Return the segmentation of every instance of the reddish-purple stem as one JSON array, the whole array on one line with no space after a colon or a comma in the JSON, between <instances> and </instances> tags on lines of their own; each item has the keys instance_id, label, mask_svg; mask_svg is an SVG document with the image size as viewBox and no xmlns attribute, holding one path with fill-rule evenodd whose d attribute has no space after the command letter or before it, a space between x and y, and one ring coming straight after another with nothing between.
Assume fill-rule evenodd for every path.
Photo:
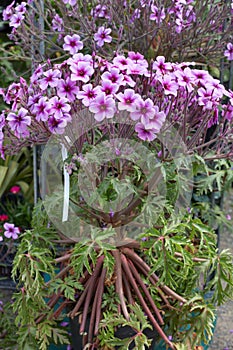
<instances>
[{"instance_id":1,"label":"reddish-purple stem","mask_svg":"<svg viewBox=\"0 0 233 350\"><path fill-rule=\"evenodd\" d=\"M123 269L124 269L135 292L141 304L141 305L146 313L152 324L157 331L161 338L170 346L172 350L176 350L175 349L173 345L161 328L155 319L149 308L145 302L145 301L142 295L132 274L128 264L127 258L122 254L121 258L122 262Z\"/></svg>"},{"instance_id":2,"label":"reddish-purple stem","mask_svg":"<svg viewBox=\"0 0 233 350\"><path fill-rule=\"evenodd\" d=\"M140 276L140 275L131 261L129 261L129 266L135 278L142 289L149 302L150 303L152 308L156 315L160 324L163 325L164 323L163 318L162 318L160 313L151 296L151 295L148 290L146 286L142 280Z\"/></svg>"},{"instance_id":3,"label":"reddish-purple stem","mask_svg":"<svg viewBox=\"0 0 233 350\"><path fill-rule=\"evenodd\" d=\"M51 298L47 304L49 308L53 308L53 307L58 301L61 296L61 292L58 292L58 294L53 294ZM35 324L39 324L47 315L46 314L42 314L35 322L37 323Z\"/></svg>"},{"instance_id":4,"label":"reddish-purple stem","mask_svg":"<svg viewBox=\"0 0 233 350\"><path fill-rule=\"evenodd\" d=\"M50 300L47 304L51 309L57 302L61 296L61 295L62 294L60 290L58 293L53 295Z\"/></svg>"},{"instance_id":5,"label":"reddish-purple stem","mask_svg":"<svg viewBox=\"0 0 233 350\"><path fill-rule=\"evenodd\" d=\"M91 314L89 326L88 335L88 343L91 343L93 338L93 330L96 316L97 306L97 302L98 298L99 290L100 285L99 284L100 278L98 278L96 282L96 287L94 299L93 304L92 302Z\"/></svg>"},{"instance_id":6,"label":"reddish-purple stem","mask_svg":"<svg viewBox=\"0 0 233 350\"><path fill-rule=\"evenodd\" d=\"M123 290L122 277L121 257L121 252L117 249L118 250L113 250L112 253L115 259L116 265L116 292L118 293L122 310L123 314L127 321L128 319L129 321L129 314L126 306L124 294Z\"/></svg>"},{"instance_id":7,"label":"reddish-purple stem","mask_svg":"<svg viewBox=\"0 0 233 350\"><path fill-rule=\"evenodd\" d=\"M127 277L124 272L122 273L123 283L124 287L126 296L128 300L128 303L132 305L135 303L133 298L132 295L130 285L128 281Z\"/></svg>"},{"instance_id":8,"label":"reddish-purple stem","mask_svg":"<svg viewBox=\"0 0 233 350\"><path fill-rule=\"evenodd\" d=\"M106 268L103 268L101 274L99 281L98 288L98 296L96 308L95 326L94 330L94 334L97 335L99 326L99 324L101 316L101 307L103 294L104 290L105 278L107 270Z\"/></svg>"},{"instance_id":9,"label":"reddish-purple stem","mask_svg":"<svg viewBox=\"0 0 233 350\"><path fill-rule=\"evenodd\" d=\"M64 267L60 272L56 274L55 278L48 281L48 283L47 281L45 285L47 286L55 279L62 278L65 274L66 276L66 273L72 268L70 267L72 266L68 265Z\"/></svg>"},{"instance_id":10,"label":"reddish-purple stem","mask_svg":"<svg viewBox=\"0 0 233 350\"><path fill-rule=\"evenodd\" d=\"M55 259L55 262L58 263L66 261L70 259L71 255L71 253L67 253L69 254L66 254L60 257Z\"/></svg>"},{"instance_id":11,"label":"reddish-purple stem","mask_svg":"<svg viewBox=\"0 0 233 350\"><path fill-rule=\"evenodd\" d=\"M88 270L85 270L82 277L80 277L79 282L84 285L90 277L91 276ZM91 264L91 270L93 266Z\"/></svg>"},{"instance_id":12,"label":"reddish-purple stem","mask_svg":"<svg viewBox=\"0 0 233 350\"><path fill-rule=\"evenodd\" d=\"M96 281L98 277L103 264L104 256L104 254L97 259L97 262L92 275L89 280L90 282L88 285L88 289L83 309L82 317L82 321L80 327L80 334L82 334L84 332L86 320L90 303L92 297L95 292L95 289Z\"/></svg>"},{"instance_id":13,"label":"reddish-purple stem","mask_svg":"<svg viewBox=\"0 0 233 350\"><path fill-rule=\"evenodd\" d=\"M151 277L150 281L154 281L154 283L159 285L159 277L154 273L150 274L150 268L134 251L128 248L122 248L123 253L125 253L130 259L136 263L138 263L138 267L140 265L145 268L145 269L150 276L147 277ZM187 300L176 293L167 286L164 285L160 285L160 287L166 294L183 303L186 303L187 301Z\"/></svg>"},{"instance_id":14,"label":"reddish-purple stem","mask_svg":"<svg viewBox=\"0 0 233 350\"><path fill-rule=\"evenodd\" d=\"M172 307L167 298L164 294L164 293L161 289L153 279L151 276L148 276L148 269L145 269L145 267L137 261L134 261L134 264L137 265L138 269L143 273L146 278L150 277L149 278L150 282L155 286L156 286L158 292L161 298L167 306L169 308L171 308Z\"/></svg>"},{"instance_id":15,"label":"reddish-purple stem","mask_svg":"<svg viewBox=\"0 0 233 350\"><path fill-rule=\"evenodd\" d=\"M70 301L66 300L64 301L63 301L59 307L58 307L50 318L51 319L55 318L55 319L59 317L64 308L66 307L69 302Z\"/></svg>"},{"instance_id":16,"label":"reddish-purple stem","mask_svg":"<svg viewBox=\"0 0 233 350\"><path fill-rule=\"evenodd\" d=\"M85 288L82 292L82 293L79 298L75 306L71 312L69 313L69 317L74 318L77 314L77 313L82 305L85 299L86 295L88 291L89 286L91 281L91 277L87 282Z\"/></svg>"}]
</instances>

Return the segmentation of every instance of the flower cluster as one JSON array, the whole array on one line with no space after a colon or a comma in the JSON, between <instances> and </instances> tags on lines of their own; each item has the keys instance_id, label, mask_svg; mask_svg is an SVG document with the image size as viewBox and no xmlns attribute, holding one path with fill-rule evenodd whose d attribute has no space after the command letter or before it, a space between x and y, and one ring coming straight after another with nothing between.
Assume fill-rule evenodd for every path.
<instances>
[{"instance_id":1,"label":"flower cluster","mask_svg":"<svg viewBox=\"0 0 233 350\"><path fill-rule=\"evenodd\" d=\"M135 134L143 141L153 141L162 129L163 125L175 125L183 134L183 140L188 147L200 146L200 142L204 143L204 131L214 124L225 125L219 129L219 136L230 135L232 129L233 111L233 104L232 93L226 90L219 80L215 79L206 71L196 69L194 63L175 63L167 62L163 56L158 56L150 65L143 55L137 52L129 51L127 55L117 54L111 61L104 59L98 55L90 55L79 51L84 47L78 35L64 37L64 50L69 50L71 56L60 64L47 63L39 66L32 75L29 84L21 78L19 83L13 83L4 94L4 101L10 105L10 109L3 112L0 118L0 134L1 152L19 147L26 144L45 142L51 134L63 134L67 124L75 118L76 112L86 108L93 114L93 118L99 122L113 118L122 111L127 112L127 117L134 126ZM10 138L13 144L3 146L3 129L7 139ZM195 139L195 143L190 139L199 128L200 137ZM229 98L229 102L225 105L220 104L224 96ZM218 113L221 108L221 120Z\"/></svg>"},{"instance_id":2,"label":"flower cluster","mask_svg":"<svg viewBox=\"0 0 233 350\"><path fill-rule=\"evenodd\" d=\"M16 6L14 6L15 2L14 0L3 12L3 20L5 21L9 21L9 23L10 27L17 28L20 26L25 17L25 15L24 15L27 9L27 7L26 9L27 4L26 2L22 2Z\"/></svg>"}]
</instances>

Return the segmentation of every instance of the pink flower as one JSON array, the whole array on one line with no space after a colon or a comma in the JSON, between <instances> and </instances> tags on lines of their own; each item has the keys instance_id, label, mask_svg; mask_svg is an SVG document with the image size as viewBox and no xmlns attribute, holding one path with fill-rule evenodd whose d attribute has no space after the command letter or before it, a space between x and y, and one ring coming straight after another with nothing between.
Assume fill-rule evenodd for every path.
<instances>
[{"instance_id":1,"label":"pink flower","mask_svg":"<svg viewBox=\"0 0 233 350\"><path fill-rule=\"evenodd\" d=\"M41 79L39 85L42 90L48 89L47 88L48 86L52 87L56 87L59 81L61 74L60 70L56 69L55 70L51 69L47 71L42 74L46 77Z\"/></svg>"},{"instance_id":2,"label":"pink flower","mask_svg":"<svg viewBox=\"0 0 233 350\"><path fill-rule=\"evenodd\" d=\"M15 132L16 136L27 133L27 128L31 123L31 117L27 115L28 113L28 111L24 108L22 106L18 112L18 114L14 113L9 113L6 119L7 119L12 130Z\"/></svg>"},{"instance_id":3,"label":"pink flower","mask_svg":"<svg viewBox=\"0 0 233 350\"><path fill-rule=\"evenodd\" d=\"M8 104L10 104L12 101L16 100L17 97L19 97L21 91L20 84L18 83L12 83L8 88L6 93L4 97L4 101Z\"/></svg>"},{"instance_id":4,"label":"pink flower","mask_svg":"<svg viewBox=\"0 0 233 350\"><path fill-rule=\"evenodd\" d=\"M178 70L174 73L177 78L177 81L178 85L183 87L187 89L189 93L194 90L193 84L194 80L192 72L190 68L187 67L183 70Z\"/></svg>"},{"instance_id":5,"label":"pink flower","mask_svg":"<svg viewBox=\"0 0 233 350\"><path fill-rule=\"evenodd\" d=\"M207 82L206 80L205 88L208 89L213 90L213 94L212 92L213 97L217 99L222 98L226 91L224 87L220 82L218 79L214 79L211 77Z\"/></svg>"},{"instance_id":6,"label":"pink flower","mask_svg":"<svg viewBox=\"0 0 233 350\"><path fill-rule=\"evenodd\" d=\"M229 98L229 100L232 106L233 106L233 91L229 89L228 91L225 91L226 96L230 97Z\"/></svg>"},{"instance_id":7,"label":"pink flower","mask_svg":"<svg viewBox=\"0 0 233 350\"><path fill-rule=\"evenodd\" d=\"M137 133L139 138L145 141L153 141L156 137L156 130L148 124L149 125L145 125L142 123L137 123L135 126L135 130Z\"/></svg>"},{"instance_id":8,"label":"pink flower","mask_svg":"<svg viewBox=\"0 0 233 350\"><path fill-rule=\"evenodd\" d=\"M54 31L56 31L60 32L64 29L63 26L63 19L57 14L56 13L52 20L52 27Z\"/></svg>"},{"instance_id":9,"label":"pink flower","mask_svg":"<svg viewBox=\"0 0 233 350\"><path fill-rule=\"evenodd\" d=\"M113 98L109 96L107 96L103 93L101 93L92 101L91 101L89 109L91 112L95 114L94 117L97 121L101 121L105 119L106 118L113 118L115 111L115 102Z\"/></svg>"},{"instance_id":10,"label":"pink flower","mask_svg":"<svg viewBox=\"0 0 233 350\"><path fill-rule=\"evenodd\" d=\"M88 62L81 61L76 64L72 64L70 67L71 72L72 70L71 79L73 81L81 81L85 83L87 83L94 72L93 66L92 66L90 62L88 65Z\"/></svg>"},{"instance_id":11,"label":"pink flower","mask_svg":"<svg viewBox=\"0 0 233 350\"><path fill-rule=\"evenodd\" d=\"M149 120L150 119L154 117L155 112L154 105L153 101L149 98L145 100L139 99L136 102L136 110L130 114L130 115L133 120L137 120L142 117L143 117Z\"/></svg>"},{"instance_id":12,"label":"pink flower","mask_svg":"<svg viewBox=\"0 0 233 350\"><path fill-rule=\"evenodd\" d=\"M53 116L51 116L48 121L48 126L51 132L55 134L63 134L66 126L67 125L67 121L64 119L57 119Z\"/></svg>"},{"instance_id":13,"label":"pink flower","mask_svg":"<svg viewBox=\"0 0 233 350\"><path fill-rule=\"evenodd\" d=\"M67 61L67 65L68 64L71 66L75 66L80 62L87 62L91 65L93 66L93 60L92 56L88 54L84 55L83 53L77 53L72 56L74 57L70 57Z\"/></svg>"},{"instance_id":14,"label":"pink flower","mask_svg":"<svg viewBox=\"0 0 233 350\"><path fill-rule=\"evenodd\" d=\"M47 101L47 97L41 97L38 102L33 105L35 106L32 106L32 111L35 115L36 113L36 120L38 121L42 120L43 121L47 121L51 110L51 106L49 102Z\"/></svg>"},{"instance_id":15,"label":"pink flower","mask_svg":"<svg viewBox=\"0 0 233 350\"><path fill-rule=\"evenodd\" d=\"M130 112L134 112L136 109L136 102L140 99L141 99L140 95L135 93L136 92L132 89L126 89L123 94L122 92L121 92L116 95L116 98L120 101L118 104L118 109L121 110L126 110Z\"/></svg>"},{"instance_id":16,"label":"pink flower","mask_svg":"<svg viewBox=\"0 0 233 350\"><path fill-rule=\"evenodd\" d=\"M30 79L31 84L38 84L38 81L41 76L43 73L43 68L41 64L39 64L31 76Z\"/></svg>"},{"instance_id":17,"label":"pink flower","mask_svg":"<svg viewBox=\"0 0 233 350\"><path fill-rule=\"evenodd\" d=\"M211 110L212 109L214 104L213 95L213 90L209 88L205 89L204 87L198 89L198 95L199 95L198 99L198 103L200 106L204 106L204 110L205 109Z\"/></svg>"},{"instance_id":18,"label":"pink flower","mask_svg":"<svg viewBox=\"0 0 233 350\"><path fill-rule=\"evenodd\" d=\"M19 12L20 13L16 13L11 16L9 24L10 27L17 28L21 25L21 23L25 17L24 16L23 14Z\"/></svg>"},{"instance_id":19,"label":"pink flower","mask_svg":"<svg viewBox=\"0 0 233 350\"><path fill-rule=\"evenodd\" d=\"M69 35L65 36L64 41L63 48L65 51L69 51L71 55L75 54L76 53L83 48L83 44L80 40L80 36L76 34L75 34L72 36Z\"/></svg>"},{"instance_id":20,"label":"pink flower","mask_svg":"<svg viewBox=\"0 0 233 350\"><path fill-rule=\"evenodd\" d=\"M144 66L141 64L135 63L130 64L127 68L127 74L138 75L143 75L147 76L148 75L148 71L146 66Z\"/></svg>"},{"instance_id":21,"label":"pink flower","mask_svg":"<svg viewBox=\"0 0 233 350\"><path fill-rule=\"evenodd\" d=\"M233 106L229 104L226 106L222 106L225 107L226 107L224 115L225 116L223 117L229 121L233 121Z\"/></svg>"},{"instance_id":22,"label":"pink flower","mask_svg":"<svg viewBox=\"0 0 233 350\"><path fill-rule=\"evenodd\" d=\"M164 89L164 90L165 95L172 95L177 96L177 92L178 88L177 83L173 80L172 79L170 75L167 74L162 77L159 77L158 79L161 83Z\"/></svg>"},{"instance_id":23,"label":"pink flower","mask_svg":"<svg viewBox=\"0 0 233 350\"><path fill-rule=\"evenodd\" d=\"M20 192L21 189L20 186L16 186L18 185L11 187L9 191L14 194L18 194L16 193Z\"/></svg>"},{"instance_id":24,"label":"pink flower","mask_svg":"<svg viewBox=\"0 0 233 350\"><path fill-rule=\"evenodd\" d=\"M227 46L227 48L224 52L224 56L227 57L228 60L233 60L233 45L232 43L228 43Z\"/></svg>"},{"instance_id":25,"label":"pink flower","mask_svg":"<svg viewBox=\"0 0 233 350\"><path fill-rule=\"evenodd\" d=\"M181 16L177 17L175 21L176 25L176 32L178 33L182 33L180 32L184 29L185 25L183 17L182 19L182 14Z\"/></svg>"},{"instance_id":26,"label":"pink flower","mask_svg":"<svg viewBox=\"0 0 233 350\"><path fill-rule=\"evenodd\" d=\"M165 61L165 57L163 56L158 56L156 59L153 64L153 70L156 70L156 75L163 75L169 72L171 69L172 68L171 63L166 63Z\"/></svg>"},{"instance_id":27,"label":"pink flower","mask_svg":"<svg viewBox=\"0 0 233 350\"><path fill-rule=\"evenodd\" d=\"M6 21L10 20L10 19L13 14L13 7L15 3L15 1L14 1L9 5L7 6L5 10L3 10L3 20Z\"/></svg>"},{"instance_id":28,"label":"pink flower","mask_svg":"<svg viewBox=\"0 0 233 350\"><path fill-rule=\"evenodd\" d=\"M209 76L207 71L197 69L193 69L192 72L196 84L200 84L205 85L208 78L208 76Z\"/></svg>"},{"instance_id":29,"label":"pink flower","mask_svg":"<svg viewBox=\"0 0 233 350\"><path fill-rule=\"evenodd\" d=\"M138 63L144 65L146 64L147 68L148 66L148 62L145 60L143 55L138 52L130 51L128 53L128 57L133 61L135 62L133 63Z\"/></svg>"},{"instance_id":30,"label":"pink flower","mask_svg":"<svg viewBox=\"0 0 233 350\"><path fill-rule=\"evenodd\" d=\"M51 105L51 109L50 114L54 116L57 119L62 119L64 115L65 114L69 112L71 108L71 107L67 102L69 101L65 98L60 98L57 96L53 96L49 101Z\"/></svg>"},{"instance_id":31,"label":"pink flower","mask_svg":"<svg viewBox=\"0 0 233 350\"><path fill-rule=\"evenodd\" d=\"M131 77L126 74L124 74L124 78L121 84L122 86L126 86L127 85L131 87L133 87L137 84L136 83Z\"/></svg>"},{"instance_id":32,"label":"pink flower","mask_svg":"<svg viewBox=\"0 0 233 350\"><path fill-rule=\"evenodd\" d=\"M157 133L159 132L162 126L165 121L166 117L165 113L163 111L159 111L159 107L158 106L154 106L154 117L151 119L145 118L145 116L144 115L141 119L142 123L147 125L149 124L151 128L155 129Z\"/></svg>"},{"instance_id":33,"label":"pink flower","mask_svg":"<svg viewBox=\"0 0 233 350\"><path fill-rule=\"evenodd\" d=\"M26 11L26 4L27 6L26 2L21 2L21 4L20 4L15 7L15 11L16 13L20 13L24 14Z\"/></svg>"},{"instance_id":34,"label":"pink flower","mask_svg":"<svg viewBox=\"0 0 233 350\"><path fill-rule=\"evenodd\" d=\"M82 90L81 90L77 93L77 97L78 99L82 99L82 103L88 108L91 102L97 95L98 88L93 88L92 84L87 84L82 86Z\"/></svg>"},{"instance_id":35,"label":"pink flower","mask_svg":"<svg viewBox=\"0 0 233 350\"><path fill-rule=\"evenodd\" d=\"M111 95L116 93L118 91L119 87L117 84L115 84L108 80L103 80L101 84L102 85L98 87L98 91L99 90L103 92L107 95Z\"/></svg>"},{"instance_id":36,"label":"pink flower","mask_svg":"<svg viewBox=\"0 0 233 350\"><path fill-rule=\"evenodd\" d=\"M109 28L105 28L102 26L98 29L97 33L94 34L94 39L97 43L98 46L101 47L103 46L105 42L110 43L112 41L112 37L109 34L111 33L111 29Z\"/></svg>"},{"instance_id":37,"label":"pink flower","mask_svg":"<svg viewBox=\"0 0 233 350\"><path fill-rule=\"evenodd\" d=\"M124 57L126 56L121 55L117 55L113 60L113 62L114 66L120 70L125 70L127 69L129 64L131 63L129 62L133 63L132 62L129 58Z\"/></svg>"},{"instance_id":38,"label":"pink flower","mask_svg":"<svg viewBox=\"0 0 233 350\"><path fill-rule=\"evenodd\" d=\"M5 125L5 114L3 110L2 113L0 115L0 128L3 128Z\"/></svg>"},{"instance_id":39,"label":"pink flower","mask_svg":"<svg viewBox=\"0 0 233 350\"><path fill-rule=\"evenodd\" d=\"M91 10L91 15L95 18L100 17L104 17L104 18L108 19L111 17L108 15L107 8L105 5L98 4L95 8Z\"/></svg>"},{"instance_id":40,"label":"pink flower","mask_svg":"<svg viewBox=\"0 0 233 350\"><path fill-rule=\"evenodd\" d=\"M18 233L19 235L20 231L18 227L17 226L16 228L14 224L7 223L6 222L3 226L5 230L4 235L4 236L8 238L17 239L18 237Z\"/></svg>"},{"instance_id":41,"label":"pink flower","mask_svg":"<svg viewBox=\"0 0 233 350\"><path fill-rule=\"evenodd\" d=\"M104 72L101 77L102 80L105 81L110 81L111 83L120 85L124 78L123 74L121 73L120 72L118 68L113 67L108 71Z\"/></svg>"},{"instance_id":42,"label":"pink flower","mask_svg":"<svg viewBox=\"0 0 233 350\"><path fill-rule=\"evenodd\" d=\"M156 23L158 23L162 22L163 18L164 20L166 16L165 17L165 12L164 7L161 7L160 9L156 6L155 5L151 5L151 10L152 12L150 16L150 20L156 21Z\"/></svg>"},{"instance_id":43,"label":"pink flower","mask_svg":"<svg viewBox=\"0 0 233 350\"><path fill-rule=\"evenodd\" d=\"M70 79L70 77L69 77L65 80L61 79L58 84L57 87L57 95L62 98L64 97L68 99L71 102L75 100L76 96L79 91L79 89L75 82Z\"/></svg>"}]
</instances>

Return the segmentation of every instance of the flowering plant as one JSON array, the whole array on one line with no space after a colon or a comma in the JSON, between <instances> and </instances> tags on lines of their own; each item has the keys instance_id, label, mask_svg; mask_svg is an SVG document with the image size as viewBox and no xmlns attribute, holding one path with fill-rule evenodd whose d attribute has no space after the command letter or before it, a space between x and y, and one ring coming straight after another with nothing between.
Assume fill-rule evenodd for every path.
<instances>
[{"instance_id":1,"label":"flowering plant","mask_svg":"<svg viewBox=\"0 0 233 350\"><path fill-rule=\"evenodd\" d=\"M216 238L214 232L189 210L192 194L193 176L206 169L206 162L224 160L228 174L232 156L233 92L204 70L200 69L200 64L222 53L230 61L230 23L225 19L227 4L206 2L207 8L203 14L203 4L192 1L166 1L163 6L158 2L133 1L97 3L71 0L45 2L45 8L41 7L41 2L23 2L15 7L11 5L4 11L4 19L9 20L13 30L11 36L28 52L38 44L41 52L32 51L37 63L28 83L23 77L2 93L8 107L0 116L1 154L15 152L25 146L46 143L41 166L46 169L44 202L35 208L32 229L23 235L15 260L13 274L21 279L24 285L17 295L15 307L18 311L17 321L20 325L21 347L38 345L45 350L51 339L64 343L68 340L56 324L65 316L61 313L65 308L72 319L81 314L80 334L87 333L82 345L91 348L112 348L119 345L126 349L134 346L139 349L151 346L151 339L144 333L150 328L158 334L158 344L161 340L172 349L188 349L211 339L214 316L214 303L221 303L232 294L232 261L228 252L216 253ZM130 327L134 335L123 339L117 338L117 331L124 326ZM213 40L198 35L198 24L208 32L215 32ZM202 62L195 63L188 60L193 57L193 49ZM214 289L209 303L205 303L204 296ZM223 172L217 183L224 183L227 174ZM208 281L208 273L216 270L216 276ZM42 273L48 274L50 279L46 283ZM218 21L208 19L217 14ZM222 287L222 280L227 281L227 287ZM51 57L42 61L40 55ZM214 178L209 187L213 188ZM61 298L58 308L54 308Z\"/></svg>"},{"instance_id":2,"label":"flowering plant","mask_svg":"<svg viewBox=\"0 0 233 350\"><path fill-rule=\"evenodd\" d=\"M8 221L13 219L12 214L10 219L9 215L2 213L4 214L0 214L0 239L1 243L4 239L11 239L15 240L17 239L20 232L20 228L14 225L16 224L10 223ZM8 191L11 193L16 194L20 191L20 187L18 186L14 186ZM5 211L6 210L7 212L7 208L4 207L6 206L1 205L2 208L1 209ZM15 213L14 211L14 213L13 216Z\"/></svg>"},{"instance_id":3,"label":"flowering plant","mask_svg":"<svg viewBox=\"0 0 233 350\"><path fill-rule=\"evenodd\" d=\"M21 188L17 185L10 188L1 199L0 210L0 252L1 274L1 278L10 278L13 260L17 245L19 244L19 240L22 233L25 229L30 227L32 209L32 205L22 196Z\"/></svg>"}]
</instances>

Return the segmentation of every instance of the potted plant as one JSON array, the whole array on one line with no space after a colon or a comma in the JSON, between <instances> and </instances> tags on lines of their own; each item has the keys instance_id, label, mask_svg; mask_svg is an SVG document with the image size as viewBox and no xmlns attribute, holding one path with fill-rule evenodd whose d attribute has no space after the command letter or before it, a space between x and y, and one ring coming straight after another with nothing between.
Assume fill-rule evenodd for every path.
<instances>
[{"instance_id":1,"label":"potted plant","mask_svg":"<svg viewBox=\"0 0 233 350\"><path fill-rule=\"evenodd\" d=\"M215 304L220 304L232 296L232 257L226 250L218 254L214 230L194 214L191 205L193 177L204 170L208 161L225 161L227 170L219 175L223 183L230 168L229 160L232 156L232 93L206 71L196 68L194 63L168 61L162 54L150 61L151 45L161 38L158 28L172 28L164 21L166 17L177 24L177 12L183 5L160 7L140 1L132 13L110 3L84 7L82 2L64 1L64 5L54 2L60 12L55 14L51 9L53 29L57 28L63 49L71 54L58 62L49 60L36 68L28 83L22 78L5 92L4 99L11 107L2 114L1 123L5 138L1 153L15 151L26 145L46 143L42 157L43 171L46 181L46 193L42 202L35 207L31 230L25 231L14 261L13 276L19 280L21 289L16 293L15 309L18 313L16 321L19 326L20 347L24 350L28 347L46 349L50 342L66 343L70 341L61 323L66 315L77 321L76 332L82 335L82 343L73 346L94 349L135 348L140 349L151 348L192 349L210 341L215 317ZM157 22L157 30L146 49L140 53L130 49L130 41L124 43L126 33L140 33L143 27L135 26L143 18L144 25L148 20ZM23 27L27 15L26 4L22 3L15 11L11 5L5 13L14 28ZM179 31L196 30L194 16L202 10L185 3L186 21L173 35L180 38ZM78 33L66 34L61 16L68 13L67 22L78 18ZM213 49L220 50L219 41L210 46L198 40L194 42L201 48L205 47L207 56ZM186 46L182 46L182 58L190 55L190 38L184 35ZM212 125L217 125L214 137L207 141L207 134ZM135 40L138 45L148 43L149 31L145 40ZM47 50L58 50L54 41ZM94 52L89 55L89 41L93 46ZM214 271L214 277L209 281L207 276ZM202 191L205 185L200 182L198 190ZM22 35L20 31L15 30L13 36ZM111 45L112 40L117 51L113 52ZM123 17L124 28L118 26ZM45 29L49 31L49 22L45 22ZM122 9L124 17L117 16ZM211 191L214 181L208 185ZM215 5L209 10L217 11ZM109 28L112 18L114 26ZM174 50L175 57L180 52Z\"/></svg>"}]
</instances>

